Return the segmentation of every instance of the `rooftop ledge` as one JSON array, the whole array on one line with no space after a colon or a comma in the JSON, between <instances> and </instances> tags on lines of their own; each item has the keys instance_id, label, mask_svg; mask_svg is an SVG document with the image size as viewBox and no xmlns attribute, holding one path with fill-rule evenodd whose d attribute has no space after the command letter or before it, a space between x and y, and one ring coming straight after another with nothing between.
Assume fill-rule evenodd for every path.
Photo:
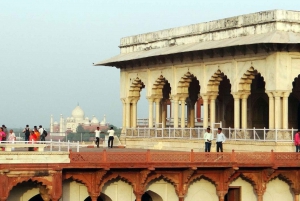
<instances>
[{"instance_id":1,"label":"rooftop ledge","mask_svg":"<svg viewBox=\"0 0 300 201\"><path fill-rule=\"evenodd\" d=\"M170 40L183 37L216 32L233 29L240 29L238 28L253 26L255 29L255 26L263 24L268 24L276 22L289 23L295 23L300 27L300 11L276 10L272 10L268 11L264 11L250 14L243 15L217 20L185 26L174 28L167 29L158 31L131 36L125 37L121 39L120 48L132 45L143 44L147 44L155 41Z\"/></svg>"}]
</instances>

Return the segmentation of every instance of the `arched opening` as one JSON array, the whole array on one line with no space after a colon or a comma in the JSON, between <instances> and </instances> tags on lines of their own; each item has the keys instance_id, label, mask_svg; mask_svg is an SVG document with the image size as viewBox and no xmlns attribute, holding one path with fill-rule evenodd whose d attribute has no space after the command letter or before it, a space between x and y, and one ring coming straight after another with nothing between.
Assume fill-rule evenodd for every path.
<instances>
[{"instance_id":1,"label":"arched opening","mask_svg":"<svg viewBox=\"0 0 300 201\"><path fill-rule=\"evenodd\" d=\"M206 178L197 178L191 182L187 188L187 193L184 199L185 201L206 200L211 200L209 201L215 200L219 200L218 197L216 193L216 187L214 183L210 180Z\"/></svg>"},{"instance_id":2,"label":"arched opening","mask_svg":"<svg viewBox=\"0 0 300 201\"><path fill-rule=\"evenodd\" d=\"M288 114L289 124L289 128L293 128L298 129L300 128L300 75L299 74L292 84L293 88L292 87L292 92L289 97L288 100L288 108L289 106Z\"/></svg>"},{"instance_id":3,"label":"arched opening","mask_svg":"<svg viewBox=\"0 0 300 201\"><path fill-rule=\"evenodd\" d=\"M187 127L194 128L195 126L195 122L197 122L197 110L195 109L195 105L198 101L200 92L200 84L196 77L193 77L189 85L188 90L188 97L186 101L187 103Z\"/></svg>"},{"instance_id":4,"label":"arched opening","mask_svg":"<svg viewBox=\"0 0 300 201\"><path fill-rule=\"evenodd\" d=\"M135 196L133 192L133 187L125 180L123 178L117 177L106 182L102 188L102 190L100 196L103 201L111 201L118 200L127 201L131 201L135 199Z\"/></svg>"},{"instance_id":5,"label":"arched opening","mask_svg":"<svg viewBox=\"0 0 300 201\"><path fill-rule=\"evenodd\" d=\"M62 189L63 193L62 196L62 200L83 200L89 197L88 190L84 183L78 182L80 181L75 181L72 179L67 179L63 181L62 185Z\"/></svg>"},{"instance_id":6,"label":"arched opening","mask_svg":"<svg viewBox=\"0 0 300 201\"><path fill-rule=\"evenodd\" d=\"M247 111L248 121L247 123L248 127L263 128L268 128L269 126L269 99L266 93L265 92L265 83L264 78L260 75L262 74L256 74L251 84L251 93L247 101L248 109L247 107L248 113Z\"/></svg>"},{"instance_id":7,"label":"arched opening","mask_svg":"<svg viewBox=\"0 0 300 201\"><path fill-rule=\"evenodd\" d=\"M7 200L9 201L22 200L39 201L43 201L43 200L40 194L40 184L37 182L29 180L29 181L24 182L20 183L13 187L13 188L10 192Z\"/></svg>"},{"instance_id":8,"label":"arched opening","mask_svg":"<svg viewBox=\"0 0 300 201\"><path fill-rule=\"evenodd\" d=\"M234 102L233 97L231 93L231 87L230 80L226 77L228 76L224 76L222 80L219 85L219 93L217 97L216 104L216 122L222 122L222 127L224 127L228 128L229 127L233 128L234 126Z\"/></svg>"},{"instance_id":9,"label":"arched opening","mask_svg":"<svg viewBox=\"0 0 300 201\"><path fill-rule=\"evenodd\" d=\"M152 200L150 201L154 201L173 200L178 200L178 197L175 191L175 189L173 185L168 181L160 177L161 178L157 178L149 182L146 188L146 192L148 195L143 194L145 195L145 198L149 199L149 195L150 196ZM167 191L167 195L166 193Z\"/></svg>"}]
</instances>

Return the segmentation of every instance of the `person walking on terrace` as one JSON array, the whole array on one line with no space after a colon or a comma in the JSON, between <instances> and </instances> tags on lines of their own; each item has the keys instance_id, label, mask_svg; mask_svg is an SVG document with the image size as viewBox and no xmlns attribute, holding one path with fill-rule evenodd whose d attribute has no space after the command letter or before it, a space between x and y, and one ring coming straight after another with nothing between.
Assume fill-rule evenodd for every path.
<instances>
[{"instance_id":1,"label":"person walking on terrace","mask_svg":"<svg viewBox=\"0 0 300 201\"><path fill-rule=\"evenodd\" d=\"M296 152L300 152L300 130L298 130L295 134L294 139L294 143L296 148Z\"/></svg>"},{"instance_id":2,"label":"person walking on terrace","mask_svg":"<svg viewBox=\"0 0 300 201\"><path fill-rule=\"evenodd\" d=\"M210 152L211 147L211 143L213 139L213 135L210 130L210 127L208 127L207 130L204 135L205 145L205 152Z\"/></svg>"},{"instance_id":3,"label":"person walking on terrace","mask_svg":"<svg viewBox=\"0 0 300 201\"><path fill-rule=\"evenodd\" d=\"M99 127L98 126L94 132L95 132L95 143L97 146L98 149L99 147L100 133L101 132Z\"/></svg>"},{"instance_id":4,"label":"person walking on terrace","mask_svg":"<svg viewBox=\"0 0 300 201\"><path fill-rule=\"evenodd\" d=\"M114 131L112 126L110 129L110 130L107 131L109 135L108 144L108 148L111 147L109 148L113 148L114 135Z\"/></svg>"},{"instance_id":5,"label":"person walking on terrace","mask_svg":"<svg viewBox=\"0 0 300 201\"><path fill-rule=\"evenodd\" d=\"M218 153L219 151L223 152L223 143L224 143L226 138L225 137L225 136L222 132L222 128L218 128L216 139L216 146L217 144L216 148Z\"/></svg>"}]
</instances>

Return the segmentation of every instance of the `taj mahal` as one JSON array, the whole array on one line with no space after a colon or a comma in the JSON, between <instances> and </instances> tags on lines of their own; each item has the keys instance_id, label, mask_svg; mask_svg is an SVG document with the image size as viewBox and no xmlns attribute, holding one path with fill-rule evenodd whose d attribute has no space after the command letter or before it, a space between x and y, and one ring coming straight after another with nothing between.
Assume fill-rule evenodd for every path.
<instances>
[{"instance_id":1,"label":"taj mahal","mask_svg":"<svg viewBox=\"0 0 300 201\"><path fill-rule=\"evenodd\" d=\"M76 132L78 125L80 125L86 130L94 131L97 127L103 128L107 128L108 124L106 121L106 117L105 114L101 122L93 115L91 119L87 117L85 117L85 114L82 108L78 105L72 110L71 117L66 117L65 119L61 113L59 121L60 122L54 121L52 114L50 120L50 133L55 133Z\"/></svg>"}]
</instances>

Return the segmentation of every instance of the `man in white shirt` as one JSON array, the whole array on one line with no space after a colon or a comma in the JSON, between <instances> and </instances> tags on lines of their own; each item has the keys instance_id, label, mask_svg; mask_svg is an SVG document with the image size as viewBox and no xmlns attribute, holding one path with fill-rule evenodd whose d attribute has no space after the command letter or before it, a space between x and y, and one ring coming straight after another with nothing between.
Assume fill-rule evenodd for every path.
<instances>
[{"instance_id":1,"label":"man in white shirt","mask_svg":"<svg viewBox=\"0 0 300 201\"><path fill-rule=\"evenodd\" d=\"M45 135L43 134L44 128L43 129L42 125L40 125L38 130L40 134L40 139L41 141L45 141Z\"/></svg>"},{"instance_id":2,"label":"man in white shirt","mask_svg":"<svg viewBox=\"0 0 300 201\"><path fill-rule=\"evenodd\" d=\"M222 132L222 128L218 128L218 129L217 133L218 131L216 138L217 152L219 152L219 149L222 153L223 151L223 146L222 146L225 141L225 139L226 139L224 134Z\"/></svg>"},{"instance_id":3,"label":"man in white shirt","mask_svg":"<svg viewBox=\"0 0 300 201\"><path fill-rule=\"evenodd\" d=\"M107 131L109 135L108 144L108 148L111 147L109 148L113 148L114 135L114 131L112 126L110 129L110 130Z\"/></svg>"},{"instance_id":4,"label":"man in white shirt","mask_svg":"<svg viewBox=\"0 0 300 201\"><path fill-rule=\"evenodd\" d=\"M211 144L211 143L213 139L213 135L210 131L210 127L208 127L207 130L204 135L205 145L205 152L210 152Z\"/></svg>"},{"instance_id":5,"label":"man in white shirt","mask_svg":"<svg viewBox=\"0 0 300 201\"><path fill-rule=\"evenodd\" d=\"M97 146L98 149L99 147L100 131L101 132L99 127L98 126L94 132L95 132L95 143Z\"/></svg>"}]
</instances>

